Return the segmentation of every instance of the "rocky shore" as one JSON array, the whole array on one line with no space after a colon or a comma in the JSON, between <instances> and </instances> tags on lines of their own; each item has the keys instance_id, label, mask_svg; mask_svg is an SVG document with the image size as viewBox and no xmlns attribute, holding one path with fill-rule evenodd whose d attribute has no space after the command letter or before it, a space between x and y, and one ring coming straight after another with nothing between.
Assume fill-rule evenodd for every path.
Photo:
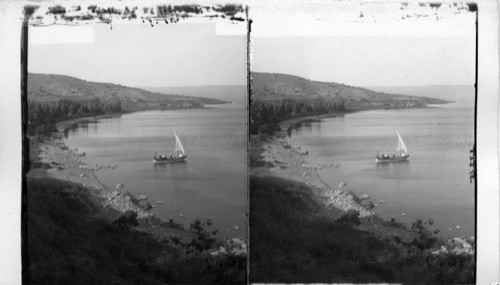
<instances>
[{"instance_id":1,"label":"rocky shore","mask_svg":"<svg viewBox=\"0 0 500 285\"><path fill-rule=\"evenodd\" d=\"M130 197L124 193L115 190L111 190L99 182L94 173L104 168L116 168L116 166L105 165L107 166L89 165L85 164L82 160L84 153L79 153L77 149L68 147L63 143L61 134L57 133L50 139L44 141L40 146L39 161L49 166L44 173L38 173L38 175L42 175L46 174L50 177L65 181L69 181L78 183L92 190L92 193L96 195L104 208L110 208L122 213L129 211L137 212L138 218L145 218L150 217L153 215L138 204L132 202Z\"/></svg>"},{"instance_id":2,"label":"rocky shore","mask_svg":"<svg viewBox=\"0 0 500 285\"><path fill-rule=\"evenodd\" d=\"M294 119L280 123L282 131L277 133L272 137L268 137L262 144L261 157L267 166L265 171L259 168L252 169L252 173L256 175L269 175L304 183L313 189L320 201L327 207L331 209L337 209L337 215L332 218L339 218L348 211L352 210L357 211L363 222L359 227L373 233L381 239L397 239L408 243L419 237L423 232L419 229L408 229L405 225L398 223L394 220L386 221L377 216L371 209L379 203L383 204L387 202L382 200L373 203L370 196L366 194L358 196L351 192L346 190L347 183L339 180L338 185L332 186L322 181L318 174L316 169L341 167L340 163L334 162L326 165L322 164L312 164L307 160L308 152L300 147L290 145L286 138L286 130L300 123L301 119ZM434 255L450 253L473 255L475 251L475 237L453 237L451 238L438 238L438 247L429 251ZM317 116L302 118L304 120L321 119Z\"/></svg>"},{"instance_id":3,"label":"rocky shore","mask_svg":"<svg viewBox=\"0 0 500 285\"><path fill-rule=\"evenodd\" d=\"M181 225L172 220L166 222L156 218L150 209L165 203L160 201L148 201L147 195L140 195L136 197L130 193L122 190L124 184L118 184L110 190L97 179L95 173L103 169L118 169L119 165L87 165L84 160L86 154L75 148L68 147L63 141L63 133L70 127L76 123L88 120L93 118L81 118L74 120L61 122L57 124L58 133L54 132L51 137L40 140L30 147L38 148L38 161L43 167L32 169L27 175L35 178L49 177L64 181L70 181L81 185L88 189L102 208L107 210L104 218L110 222L116 221L119 217L131 212L136 213L138 222L137 230L144 232L161 241L168 240L188 244L198 237L196 231L188 230ZM221 242L225 254L238 255L247 254L247 241L243 239L229 239L212 237ZM219 252L221 246L208 251L213 252Z\"/></svg>"},{"instance_id":4,"label":"rocky shore","mask_svg":"<svg viewBox=\"0 0 500 285\"><path fill-rule=\"evenodd\" d=\"M309 186L314 188L320 199L326 207L334 207L343 211L355 210L359 212L360 217L368 217L374 215L374 213L356 202L353 195L343 190L346 183L339 181L338 187L332 187L322 181L317 172L317 169L329 167L335 168L340 166L334 163L328 165L312 164L306 160L306 154L298 147L292 147L283 136L277 138L273 138L267 141L263 146L263 152L262 154L263 160L273 166L268 169L275 176L304 183Z\"/></svg>"}]
</instances>

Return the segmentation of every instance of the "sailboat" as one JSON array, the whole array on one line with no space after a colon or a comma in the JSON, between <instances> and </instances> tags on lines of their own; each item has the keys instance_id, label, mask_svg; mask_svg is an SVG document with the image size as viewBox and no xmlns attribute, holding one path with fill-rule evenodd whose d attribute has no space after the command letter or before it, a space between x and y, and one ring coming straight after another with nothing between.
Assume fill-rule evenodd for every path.
<instances>
[{"instance_id":1,"label":"sailboat","mask_svg":"<svg viewBox=\"0 0 500 285\"><path fill-rule=\"evenodd\" d=\"M173 131L174 137L175 135L176 142L174 150L168 155L164 152L163 154L159 155L157 155L155 151L155 153L153 161L155 163L166 163L183 162L187 158L187 154L178 135Z\"/></svg>"},{"instance_id":2,"label":"sailboat","mask_svg":"<svg viewBox=\"0 0 500 285\"><path fill-rule=\"evenodd\" d=\"M397 130L394 131L396 132L398 139L398 147L396 151L396 152L391 155L387 152L386 153L381 155L379 154L376 155L376 162L383 163L406 161L408 160L409 156L408 150L405 143L403 139Z\"/></svg>"}]
</instances>

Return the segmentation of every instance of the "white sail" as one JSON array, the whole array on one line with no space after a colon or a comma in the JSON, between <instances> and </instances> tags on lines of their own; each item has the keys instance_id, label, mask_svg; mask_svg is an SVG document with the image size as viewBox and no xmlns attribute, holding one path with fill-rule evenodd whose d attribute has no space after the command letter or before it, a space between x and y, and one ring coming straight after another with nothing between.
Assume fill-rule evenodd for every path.
<instances>
[{"instance_id":1,"label":"white sail","mask_svg":"<svg viewBox=\"0 0 500 285\"><path fill-rule=\"evenodd\" d=\"M176 139L176 150L179 150L180 148L181 153L184 154L186 153L181 141L180 140L180 139L175 132L174 130L173 132Z\"/></svg>"},{"instance_id":2,"label":"white sail","mask_svg":"<svg viewBox=\"0 0 500 285\"><path fill-rule=\"evenodd\" d=\"M401 146L404 151L405 154L408 153L407 147L406 146L401 136L398 132L397 130L395 131L398 137L399 141L398 147Z\"/></svg>"}]
</instances>

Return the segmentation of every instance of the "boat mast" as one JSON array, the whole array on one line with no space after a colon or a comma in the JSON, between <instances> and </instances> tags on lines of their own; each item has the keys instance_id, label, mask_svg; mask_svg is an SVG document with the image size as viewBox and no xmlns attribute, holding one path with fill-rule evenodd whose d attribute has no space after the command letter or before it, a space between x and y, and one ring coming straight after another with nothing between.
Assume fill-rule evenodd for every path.
<instances>
[{"instance_id":1,"label":"boat mast","mask_svg":"<svg viewBox=\"0 0 500 285\"><path fill-rule=\"evenodd\" d=\"M176 150L180 152L181 154L185 155L185 153L186 153L181 141L180 140L176 133L175 132L174 130L173 132L176 139Z\"/></svg>"},{"instance_id":2,"label":"boat mast","mask_svg":"<svg viewBox=\"0 0 500 285\"><path fill-rule=\"evenodd\" d=\"M401 136L397 131L396 129L396 133L398 137L398 144L401 148L401 154L404 151L405 154L408 153L407 147L406 146Z\"/></svg>"}]
</instances>

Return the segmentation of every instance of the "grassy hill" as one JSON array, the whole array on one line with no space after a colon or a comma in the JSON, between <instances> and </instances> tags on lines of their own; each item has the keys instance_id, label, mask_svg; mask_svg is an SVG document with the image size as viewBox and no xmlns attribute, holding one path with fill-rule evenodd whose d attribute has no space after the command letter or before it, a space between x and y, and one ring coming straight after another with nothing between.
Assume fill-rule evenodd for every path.
<instances>
[{"instance_id":1,"label":"grassy hill","mask_svg":"<svg viewBox=\"0 0 500 285\"><path fill-rule=\"evenodd\" d=\"M207 85L205 86L183 87L141 87L141 88L152 92L156 92L166 94L177 94L187 96L200 97L232 102L239 106L246 106L248 101L247 96L247 87L242 85L221 86L219 85Z\"/></svg>"},{"instance_id":2,"label":"grassy hill","mask_svg":"<svg viewBox=\"0 0 500 285\"><path fill-rule=\"evenodd\" d=\"M301 101L307 101L320 99L333 100L342 100L345 102L350 102L352 109L384 108L409 106L414 107L413 102L416 107L423 106L427 104L433 104L448 103L444 100L425 97L408 96L397 94L391 94L373 91L368 89L331 82L323 82L313 81L296 76L283 74L257 73L252 73L252 99L267 101L278 101L286 99L291 99Z\"/></svg>"},{"instance_id":3,"label":"grassy hill","mask_svg":"<svg viewBox=\"0 0 500 285\"><path fill-rule=\"evenodd\" d=\"M90 82L69 76L46 74L31 74L28 77L28 135L38 134L49 135L54 129L53 124L61 121L85 117L117 114L125 112L147 110L203 108L208 104L221 104L229 102L213 99L156 93L140 89L115 84Z\"/></svg>"},{"instance_id":4,"label":"grassy hill","mask_svg":"<svg viewBox=\"0 0 500 285\"><path fill-rule=\"evenodd\" d=\"M251 73L251 87L250 130L250 134L265 133L270 134L279 129L278 122L289 119L310 116L333 114L355 111L375 109L389 109L422 108L430 104L439 104L450 103L445 100L426 97L409 96L397 94L391 94L373 91L368 89L330 82L323 82L313 81L293 75L262 73Z\"/></svg>"},{"instance_id":5,"label":"grassy hill","mask_svg":"<svg viewBox=\"0 0 500 285\"><path fill-rule=\"evenodd\" d=\"M64 99L74 101L91 101L95 99L99 99L103 102L110 101L121 101L123 110L134 110L140 108L145 108L143 109L159 107L161 103L164 107L180 105L189 106L189 105L200 106L206 104L221 104L226 102L220 100L176 95L169 95L151 92L137 88L128 87L116 84L91 82L68 76L48 74L36 74L30 73L28 77L28 99L42 103L55 103Z\"/></svg>"}]
</instances>

